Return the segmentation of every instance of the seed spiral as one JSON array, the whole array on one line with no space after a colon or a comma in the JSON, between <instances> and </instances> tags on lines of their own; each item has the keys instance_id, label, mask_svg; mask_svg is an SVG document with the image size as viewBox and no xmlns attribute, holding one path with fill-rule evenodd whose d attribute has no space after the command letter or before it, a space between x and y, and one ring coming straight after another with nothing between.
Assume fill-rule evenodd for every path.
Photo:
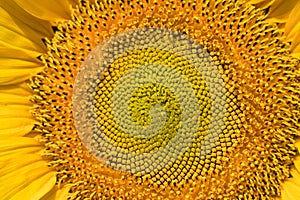
<instances>
[{"instance_id":1,"label":"seed spiral","mask_svg":"<svg viewBox=\"0 0 300 200\"><path fill-rule=\"evenodd\" d=\"M120 170L129 171L133 173L148 173L160 170L173 163L185 153L189 154L188 149L193 145L197 147L192 149L196 157L205 157L215 145L224 123L225 113L225 99L223 83L220 73L205 50L195 42L177 32L160 29L146 28L132 31L118 35L103 43L92 51L81 67L75 82L75 89L73 95L73 103L75 123L83 142L90 151L103 162ZM161 177L159 184L168 181ZM180 179L186 178L187 169ZM90 106L96 96L95 106ZM116 74L111 77L109 71ZM193 162L193 156L188 157ZM149 112L151 119L149 123Z\"/></svg>"},{"instance_id":2,"label":"seed spiral","mask_svg":"<svg viewBox=\"0 0 300 200\"><path fill-rule=\"evenodd\" d=\"M83 0L78 8L73 8L72 20L57 22L55 37L44 41L49 51L41 57L46 69L32 80L31 86L35 93L33 101L36 106L33 110L38 122L33 130L41 133L40 141L44 144L46 149L43 154L49 161L49 166L57 171L57 187L66 184L71 185L70 193L74 199L105 199L111 198L140 199L268 199L280 195L280 184L289 176L293 158L297 152L293 141L300 127L299 120L299 62L289 55L289 44L282 42L283 35L276 25L265 22L265 13L241 2L228 0L204 1L143 0L145 1L96 1L92 3ZM144 134L129 134L126 128L116 120L118 116L113 108L121 108L113 98L118 91L123 91L118 83L126 83L122 77L129 77L129 81L139 80L131 73L149 64L155 69L168 67L178 73L183 80L187 81L197 100L198 110L202 118L198 120L200 126L184 153L162 166L127 163L128 157L117 160L102 153L98 157L90 147L100 147L105 139L127 155L153 152L168 146L176 136L173 131L166 134L166 138L162 139L161 125L153 127L155 131ZM72 99L77 86L76 81L89 55L102 43L119 34L150 27L178 32L200 45L207 53L211 59L202 63L213 63L224 82L216 87L209 87L209 83L216 83L219 77L211 74L209 70L200 71L191 69L193 61L169 49L153 47L132 49L128 52L122 52L126 47L117 47L116 52L108 55L119 55L112 60L105 59L109 64L95 77L88 75L93 81L82 81L89 91L88 95L90 104L78 104L80 108L90 108L92 115L85 118L96 121L100 127L86 133L96 133L86 141L100 140L88 146L83 142L85 134L80 136L78 128L74 126L77 122ZM159 83L148 83L135 87L127 96L126 111L122 112L133 125L129 130L137 130L133 127L152 127L155 116L161 116L162 120L178 132L180 126L176 126L183 115L182 104L175 91ZM219 108L213 105L221 105L212 94L217 94L213 88L223 88L225 100L225 106ZM224 125L211 126L207 125L222 119L215 116L225 108ZM132 44L150 40L151 37L144 40L135 39ZM214 134L208 134L208 130L214 127ZM89 123L82 123L80 127L85 127ZM202 147L206 148L201 158ZM167 121L173 115L174 121ZM145 140L152 136L154 140ZM154 141L161 142L158 146ZM211 136L207 141L206 135ZM211 76L211 80L204 79Z\"/></svg>"}]
</instances>

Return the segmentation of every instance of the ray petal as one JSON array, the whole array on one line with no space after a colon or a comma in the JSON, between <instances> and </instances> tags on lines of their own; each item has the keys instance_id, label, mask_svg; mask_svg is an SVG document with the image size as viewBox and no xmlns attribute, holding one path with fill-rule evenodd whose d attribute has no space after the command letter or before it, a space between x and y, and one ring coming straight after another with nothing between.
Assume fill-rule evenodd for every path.
<instances>
[{"instance_id":1,"label":"ray petal","mask_svg":"<svg viewBox=\"0 0 300 200\"><path fill-rule=\"evenodd\" d=\"M39 199L49 192L55 185L56 180L55 173L56 172L50 172L39 178L30 183L29 185L21 190L16 192L16 193L11 199L11 200L28 199L33 199L31 200Z\"/></svg>"},{"instance_id":2,"label":"ray petal","mask_svg":"<svg viewBox=\"0 0 300 200\"><path fill-rule=\"evenodd\" d=\"M290 1L282 0L276 0L278 1L273 1L275 2L271 5L270 10L268 17L274 19L274 21L279 22L286 22L286 21L288 18L293 9L299 1L300 0L288 0Z\"/></svg>"},{"instance_id":3,"label":"ray petal","mask_svg":"<svg viewBox=\"0 0 300 200\"><path fill-rule=\"evenodd\" d=\"M46 20L54 20L69 19L71 16L70 11L71 13L71 5L69 1L65 0L44 0L43 3L37 3L33 1L27 0L15 0L15 1L19 6L23 8L29 13L38 18Z\"/></svg>"},{"instance_id":4,"label":"ray petal","mask_svg":"<svg viewBox=\"0 0 300 200\"><path fill-rule=\"evenodd\" d=\"M0 192L2 196L2 199L10 199L19 192L23 190L24 190L32 194L37 191L27 191L26 188L30 187L31 184L35 181L46 175L51 172L49 167L47 167L47 163L44 161L36 161L38 162L33 162L13 171L13 172L8 173L3 176L0 177L0 181L1 185L0 188ZM21 159L23 158L18 158ZM45 179L44 182L45 184ZM35 186L34 184L33 187ZM24 198L27 199L29 198Z\"/></svg>"}]
</instances>

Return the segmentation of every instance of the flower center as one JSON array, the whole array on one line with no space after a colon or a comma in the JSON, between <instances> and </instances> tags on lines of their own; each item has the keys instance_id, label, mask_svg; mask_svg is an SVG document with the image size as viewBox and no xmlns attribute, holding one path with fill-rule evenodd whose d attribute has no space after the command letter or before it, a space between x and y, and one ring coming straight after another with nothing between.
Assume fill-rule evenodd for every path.
<instances>
[{"instance_id":1,"label":"flower center","mask_svg":"<svg viewBox=\"0 0 300 200\"><path fill-rule=\"evenodd\" d=\"M36 106L34 110L38 123L34 129L41 132L41 140L45 145L45 156L50 160L49 165L57 171L58 184L72 183L70 192L77 198L118 198L193 199L197 197L201 199L269 198L280 194L280 183L288 176L292 158L295 154L293 137L294 127L300 127L296 117L299 112L299 103L294 99L297 95L295 87L295 68L299 63L289 56L284 44L280 40L281 35L276 26L263 22L264 14L247 5L230 1L197 1L146 1L107 2L97 1L93 4L84 1L79 7L74 9L72 20L57 23L58 30L53 38L47 42L48 53L42 56L46 67L32 82L32 88L36 93L34 100ZM189 46L194 43L201 47L194 50ZM179 36L186 38L180 41Z\"/></svg>"},{"instance_id":2,"label":"flower center","mask_svg":"<svg viewBox=\"0 0 300 200\"><path fill-rule=\"evenodd\" d=\"M217 68L210 59L209 55L201 46L177 32L161 29L146 28L127 32L114 37L95 48L88 56L76 78L73 96L73 108L76 127L85 145L99 160L116 169L130 172L134 174L139 173L143 174L144 180L150 173L154 173L151 180L158 185L168 185L194 179L192 172L202 170L202 166L194 163L195 157L200 157L210 163L212 157L205 158L212 150L216 151L215 144L219 139L225 116L225 97L222 78ZM158 174L159 170L169 171L175 162L180 163L180 167L176 169L179 174L172 178L166 174ZM90 106L96 96L95 106ZM194 165L195 170L191 170L189 165ZM182 162L188 160L189 164ZM214 167L209 170L213 171Z\"/></svg>"}]
</instances>

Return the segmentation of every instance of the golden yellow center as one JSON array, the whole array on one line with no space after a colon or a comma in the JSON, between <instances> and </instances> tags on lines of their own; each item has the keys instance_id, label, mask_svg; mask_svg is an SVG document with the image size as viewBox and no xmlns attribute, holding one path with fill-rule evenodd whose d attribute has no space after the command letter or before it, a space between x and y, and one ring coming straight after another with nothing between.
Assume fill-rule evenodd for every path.
<instances>
[{"instance_id":1,"label":"golden yellow center","mask_svg":"<svg viewBox=\"0 0 300 200\"><path fill-rule=\"evenodd\" d=\"M289 174L289 170L295 153L294 140L295 127L299 127L299 105L295 75L299 62L290 57L285 43L281 42L281 35L274 24L270 24L264 21L264 13L248 5L233 1L220 0L216 1L145 1L96 2L92 4L84 2L74 10L72 20L58 22L56 35L47 43L48 53L43 56L45 70L32 81L32 88L36 93L34 100L36 107L34 111L39 122L34 129L42 133L41 140L46 146L45 156L50 160L49 165L57 171L58 185L68 183L72 185L70 192L75 198L156 199L230 199L269 198L280 195L280 185ZM212 93L220 88L209 88L203 74L193 68L191 61L171 52L151 48L137 49L116 59L104 71L96 84L94 98L95 112L102 131L113 146L136 153L148 153L167 146L176 136L179 129L183 111L181 102L174 91L162 84L145 84L137 88L128 96L129 102L126 113L135 126L149 127L152 123L151 110L156 105L161 105L153 111L165 110L161 115L166 121L159 131L142 138L124 131L116 119L126 119L118 115L114 117L114 108L112 100L118 84L132 70L138 69L140 65L163 65L177 71L191 86L197 100L200 123L191 144L185 152L169 164L158 169L141 174L130 171L119 170L96 158L83 143L75 126L72 99L76 76L87 56L102 42L120 33L147 27L156 27L177 31L193 39L206 50L221 76L224 85L220 86L224 95L225 106L212 110L214 100ZM199 156L203 147L203 141L211 124L212 116L220 116L214 112L225 109L224 124L214 129L215 135L207 145L208 152L203 157ZM95 144L102 148L101 141ZM217 77L211 76L211 80L215 81ZM120 162L116 159L115 166Z\"/></svg>"}]
</instances>

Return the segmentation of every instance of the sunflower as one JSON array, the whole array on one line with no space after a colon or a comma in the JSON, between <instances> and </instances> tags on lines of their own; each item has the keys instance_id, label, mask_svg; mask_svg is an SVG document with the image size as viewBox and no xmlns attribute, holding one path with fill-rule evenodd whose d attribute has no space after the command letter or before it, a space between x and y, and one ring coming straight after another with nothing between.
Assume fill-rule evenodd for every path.
<instances>
[{"instance_id":1,"label":"sunflower","mask_svg":"<svg viewBox=\"0 0 300 200\"><path fill-rule=\"evenodd\" d=\"M183 1L171 0L115 1L57 0L37 2L22 0L1 0L0 5L0 57L2 65L0 71L0 199L300 199L300 143L299 139L300 117L300 33L300 1L254 0L247 2L240 0L191 0Z\"/></svg>"}]
</instances>

